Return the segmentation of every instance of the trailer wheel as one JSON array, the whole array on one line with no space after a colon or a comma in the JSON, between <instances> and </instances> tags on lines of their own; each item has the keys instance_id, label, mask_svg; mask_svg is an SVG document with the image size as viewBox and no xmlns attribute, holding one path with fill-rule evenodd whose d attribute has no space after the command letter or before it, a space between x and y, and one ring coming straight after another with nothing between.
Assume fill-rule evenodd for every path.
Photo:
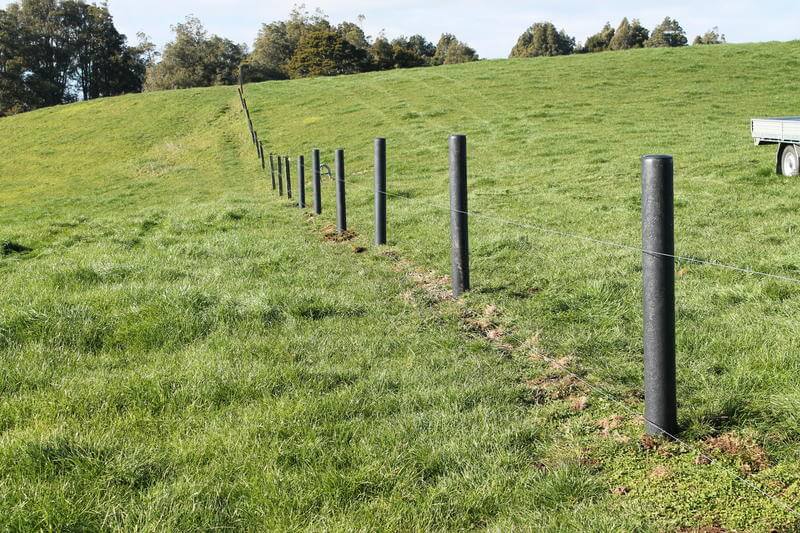
<instances>
[{"instance_id":1,"label":"trailer wheel","mask_svg":"<svg viewBox=\"0 0 800 533\"><path fill-rule=\"evenodd\" d=\"M781 158L781 175L789 177L797 177L800 173L800 146L788 144L784 146L783 152Z\"/></svg>"}]
</instances>

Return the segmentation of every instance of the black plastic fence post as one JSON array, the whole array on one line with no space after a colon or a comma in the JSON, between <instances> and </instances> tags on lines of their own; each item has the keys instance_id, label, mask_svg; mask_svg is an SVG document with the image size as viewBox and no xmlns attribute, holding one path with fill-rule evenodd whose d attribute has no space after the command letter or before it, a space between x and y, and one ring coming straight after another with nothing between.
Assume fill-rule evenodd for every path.
<instances>
[{"instance_id":1,"label":"black plastic fence post","mask_svg":"<svg viewBox=\"0 0 800 533\"><path fill-rule=\"evenodd\" d=\"M376 245L383 245L387 244L386 213L387 196L386 183L386 139L382 138L376 138L374 147L375 167L375 197L374 201L375 217L375 241Z\"/></svg>"},{"instance_id":2,"label":"black plastic fence post","mask_svg":"<svg viewBox=\"0 0 800 533\"><path fill-rule=\"evenodd\" d=\"M345 182L345 158L343 149L337 149L335 153L336 183L336 197L337 219L337 230L340 235L347 231L346 205Z\"/></svg>"},{"instance_id":3,"label":"black plastic fence post","mask_svg":"<svg viewBox=\"0 0 800 533\"><path fill-rule=\"evenodd\" d=\"M297 159L297 169L298 207L303 210L306 206L305 195L305 166L304 156L300 155Z\"/></svg>"},{"instance_id":4,"label":"black plastic fence post","mask_svg":"<svg viewBox=\"0 0 800 533\"><path fill-rule=\"evenodd\" d=\"M276 188L275 172L274 157L272 153L270 153L269 156L272 185L272 189L275 190Z\"/></svg>"},{"instance_id":5,"label":"black plastic fence post","mask_svg":"<svg viewBox=\"0 0 800 533\"><path fill-rule=\"evenodd\" d=\"M290 160L289 156L285 156L285 171L287 196L290 200L292 197L291 171L290 168Z\"/></svg>"},{"instance_id":6,"label":"black plastic fence post","mask_svg":"<svg viewBox=\"0 0 800 533\"><path fill-rule=\"evenodd\" d=\"M283 197L283 166L282 157L278 156L278 183L279 196Z\"/></svg>"},{"instance_id":7,"label":"black plastic fence post","mask_svg":"<svg viewBox=\"0 0 800 533\"><path fill-rule=\"evenodd\" d=\"M674 222L673 157L664 155L650 155L642 158L643 275L644 360L645 374L645 410L646 432L651 435L674 435L678 432L675 347L674 244Z\"/></svg>"},{"instance_id":8,"label":"black plastic fence post","mask_svg":"<svg viewBox=\"0 0 800 533\"><path fill-rule=\"evenodd\" d=\"M321 182L320 161L320 150L315 148L312 152L312 194L313 210L316 215L320 215L322 211Z\"/></svg>"},{"instance_id":9,"label":"black plastic fence post","mask_svg":"<svg viewBox=\"0 0 800 533\"><path fill-rule=\"evenodd\" d=\"M469 249L468 230L467 175L467 148L466 135L451 135L450 140L450 189L451 211L451 246L452 268L452 281L454 297L458 298L466 291L470 289Z\"/></svg>"}]
</instances>

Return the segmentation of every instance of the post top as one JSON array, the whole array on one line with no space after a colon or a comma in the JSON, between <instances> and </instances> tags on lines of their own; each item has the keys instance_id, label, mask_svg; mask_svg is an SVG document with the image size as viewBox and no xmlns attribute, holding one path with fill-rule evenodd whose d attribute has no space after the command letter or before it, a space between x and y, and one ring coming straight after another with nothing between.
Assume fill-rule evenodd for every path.
<instances>
[{"instance_id":1,"label":"post top","mask_svg":"<svg viewBox=\"0 0 800 533\"><path fill-rule=\"evenodd\" d=\"M642 160L646 160L650 159L657 160L672 160L673 156L669 155L659 154L652 154L650 155L646 155L642 156Z\"/></svg>"}]
</instances>

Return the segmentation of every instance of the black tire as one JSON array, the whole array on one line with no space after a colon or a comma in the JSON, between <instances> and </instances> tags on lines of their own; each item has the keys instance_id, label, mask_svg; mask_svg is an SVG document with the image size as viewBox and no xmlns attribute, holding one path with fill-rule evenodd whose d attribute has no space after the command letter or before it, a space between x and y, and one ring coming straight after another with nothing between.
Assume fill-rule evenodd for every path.
<instances>
[{"instance_id":1,"label":"black tire","mask_svg":"<svg viewBox=\"0 0 800 533\"><path fill-rule=\"evenodd\" d=\"M800 146L794 145L786 145L781 155L781 175L789 177L795 177L800 176Z\"/></svg>"}]
</instances>

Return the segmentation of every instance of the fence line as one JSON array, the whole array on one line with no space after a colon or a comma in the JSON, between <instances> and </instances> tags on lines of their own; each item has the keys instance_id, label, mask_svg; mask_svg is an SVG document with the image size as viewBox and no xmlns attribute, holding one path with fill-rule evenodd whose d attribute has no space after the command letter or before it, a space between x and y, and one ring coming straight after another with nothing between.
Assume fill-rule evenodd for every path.
<instances>
[{"instance_id":1,"label":"fence line","mask_svg":"<svg viewBox=\"0 0 800 533\"><path fill-rule=\"evenodd\" d=\"M459 210L449 206L443 206L417 199L421 203L436 210L483 218L504 224L567 238L578 240L612 248L673 259L750 275L800 284L800 279L788 276L758 271L750 268L727 264L713 260L705 260L693 257L648 250L640 246L634 246L597 238L589 235L564 231L544 226L526 223L475 210ZM723 470L765 498L771 501L795 517L800 518L800 512L779 497L769 493L753 481L728 468L724 464L707 454L700 447L682 439L632 408L616 397L605 383L595 384L580 376L552 357L538 351L536 355L621 408L629 415L635 417L642 416L645 422L660 430L660 432L682 446L695 451L701 457L711 465L721 465ZM406 196L383 190L372 189L374 193L409 200ZM524 346L526 342L516 335L507 333L506 337L517 343L518 347ZM371 171L367 169L362 171L351 173L350 176L368 175ZM243 108L247 110L243 89L239 90ZM347 183L358 187L367 187L367 185L356 181ZM248 113L248 123L252 130L252 123Z\"/></svg>"},{"instance_id":2,"label":"fence line","mask_svg":"<svg viewBox=\"0 0 800 533\"><path fill-rule=\"evenodd\" d=\"M640 246L630 245L602 239L588 235L560 230L545 226L527 223L498 216L493 213L488 213L474 210L460 211L449 206L436 204L417 198L413 200L437 210L450 213L455 212L489 220L502 224L519 227L566 238L570 238L612 248L658 256L671 258L677 261L697 264L777 280L800 284L800 278L760 271L746 267L723 263L718 261L700 259L695 257L677 254L669 254L645 249ZM379 191L388 196L406 200L410 200L408 197L388 191ZM347 182L358 187L369 187L358 182ZM364 175L369 170L351 174L352 175Z\"/></svg>"}]
</instances>

